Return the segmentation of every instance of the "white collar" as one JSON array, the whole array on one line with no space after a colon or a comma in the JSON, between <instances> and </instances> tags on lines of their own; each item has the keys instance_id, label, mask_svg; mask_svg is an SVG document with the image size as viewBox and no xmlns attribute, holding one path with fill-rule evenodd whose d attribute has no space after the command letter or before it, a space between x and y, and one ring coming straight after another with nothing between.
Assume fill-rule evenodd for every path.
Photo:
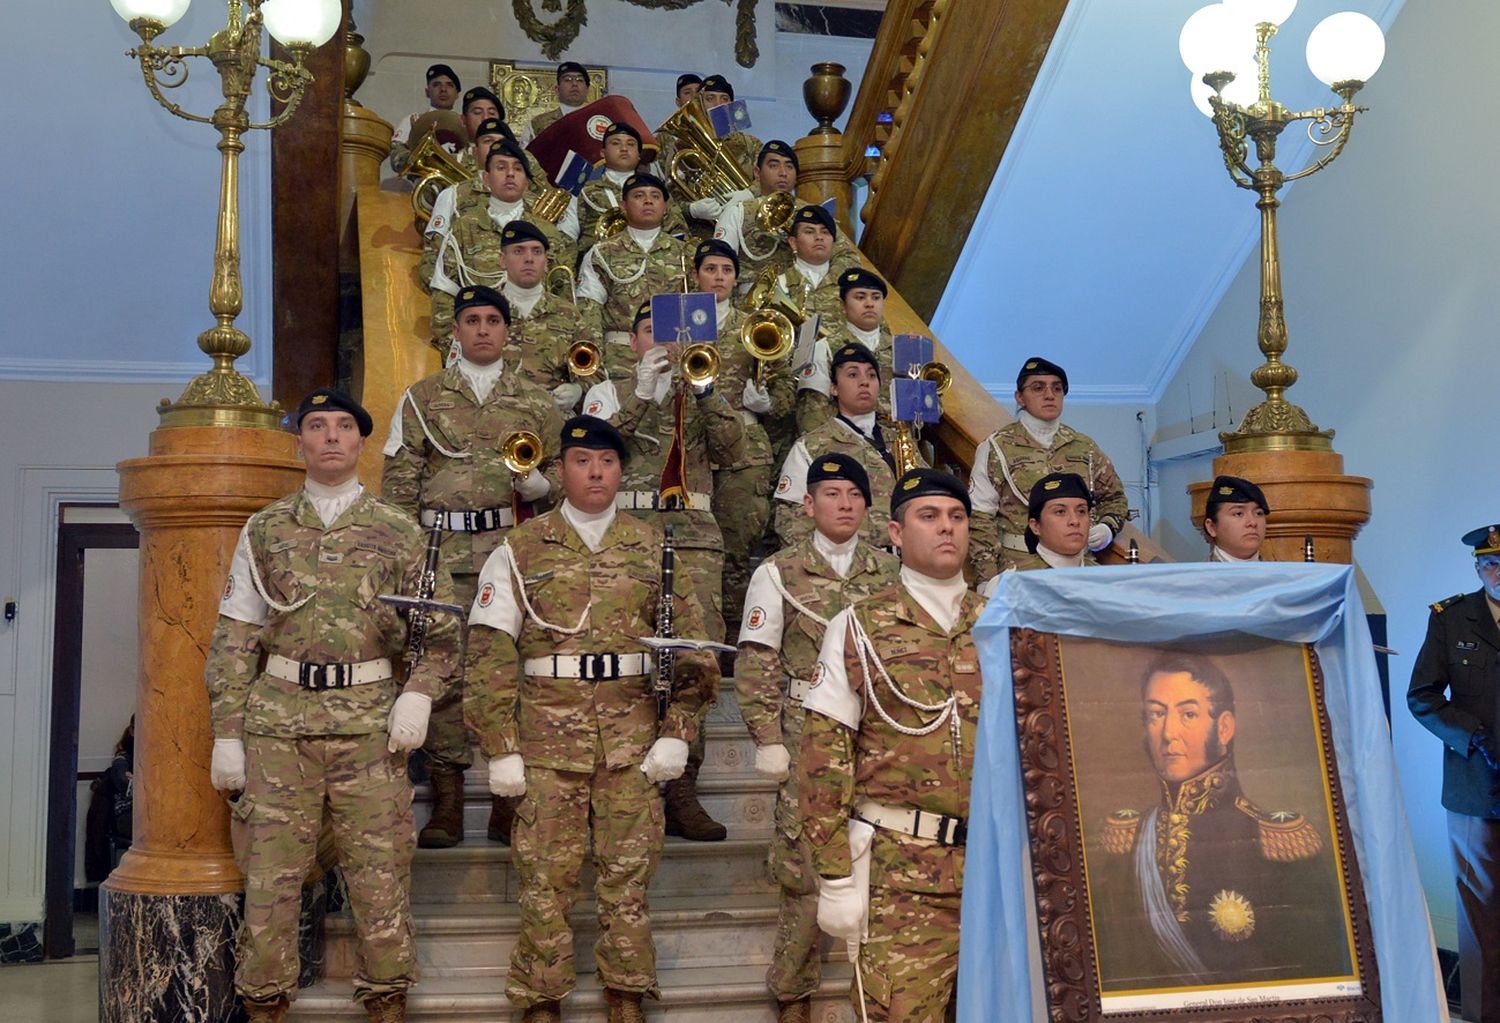
<instances>
[{"instance_id":1,"label":"white collar","mask_svg":"<svg viewBox=\"0 0 1500 1023\"><path fill-rule=\"evenodd\" d=\"M1044 447L1050 448L1055 437L1062 425L1060 416L1050 422L1039 419L1024 409L1020 409L1017 413L1017 419L1029 435Z\"/></svg>"},{"instance_id":2,"label":"white collar","mask_svg":"<svg viewBox=\"0 0 1500 1023\"><path fill-rule=\"evenodd\" d=\"M582 109L583 104L575 105L566 104L559 100L559 110L563 112L563 115Z\"/></svg>"},{"instance_id":3,"label":"white collar","mask_svg":"<svg viewBox=\"0 0 1500 1023\"><path fill-rule=\"evenodd\" d=\"M876 423L877 411L873 409L870 413L848 416L839 413L842 419L853 425L867 437L872 436Z\"/></svg>"},{"instance_id":4,"label":"white collar","mask_svg":"<svg viewBox=\"0 0 1500 1023\"><path fill-rule=\"evenodd\" d=\"M524 200L517 200L510 202L504 201L491 194L488 203L488 209L492 217L502 223L506 223L518 216L524 211Z\"/></svg>"},{"instance_id":5,"label":"white collar","mask_svg":"<svg viewBox=\"0 0 1500 1023\"><path fill-rule=\"evenodd\" d=\"M964 596L968 589L962 572L948 579L939 579L925 575L903 565L900 572L902 584L922 608L927 611L945 631L951 630L957 621Z\"/></svg>"},{"instance_id":6,"label":"white collar","mask_svg":"<svg viewBox=\"0 0 1500 1023\"><path fill-rule=\"evenodd\" d=\"M487 401L501 375L503 367L503 360L499 359L488 365L480 365L469 360L461 354L455 362L462 376L469 382L481 404Z\"/></svg>"},{"instance_id":7,"label":"white collar","mask_svg":"<svg viewBox=\"0 0 1500 1023\"><path fill-rule=\"evenodd\" d=\"M1258 562L1262 560L1258 551L1252 558L1239 558L1230 554L1217 545L1213 543L1210 555L1210 560L1219 562L1244 564Z\"/></svg>"},{"instance_id":8,"label":"white collar","mask_svg":"<svg viewBox=\"0 0 1500 1023\"><path fill-rule=\"evenodd\" d=\"M804 261L800 256L795 256L793 265L803 277L811 281L814 286L820 285L830 268L830 262L825 262L819 265L815 266Z\"/></svg>"},{"instance_id":9,"label":"white collar","mask_svg":"<svg viewBox=\"0 0 1500 1023\"><path fill-rule=\"evenodd\" d=\"M722 330L725 323L731 314L732 310L732 304L729 299L720 299L716 301L716 320L718 327Z\"/></svg>"},{"instance_id":10,"label":"white collar","mask_svg":"<svg viewBox=\"0 0 1500 1023\"><path fill-rule=\"evenodd\" d=\"M579 535L591 551L598 552L604 534L612 523L616 514L616 506L612 503L602 511L595 513L588 513L578 508L565 498L561 506L561 514L564 519Z\"/></svg>"},{"instance_id":11,"label":"white collar","mask_svg":"<svg viewBox=\"0 0 1500 1023\"><path fill-rule=\"evenodd\" d=\"M626 230L629 235L643 251L648 251L654 244L661 232L661 228L640 229L627 225Z\"/></svg>"},{"instance_id":12,"label":"white collar","mask_svg":"<svg viewBox=\"0 0 1500 1023\"><path fill-rule=\"evenodd\" d=\"M1083 567L1086 548L1074 556L1067 556L1052 550L1038 542L1036 554L1052 568Z\"/></svg>"},{"instance_id":13,"label":"white collar","mask_svg":"<svg viewBox=\"0 0 1500 1023\"><path fill-rule=\"evenodd\" d=\"M364 490L357 474L342 483L335 485L325 485L309 477L304 480L304 492L318 513L325 527L331 526L335 520L357 500Z\"/></svg>"},{"instance_id":14,"label":"white collar","mask_svg":"<svg viewBox=\"0 0 1500 1023\"><path fill-rule=\"evenodd\" d=\"M878 349L881 336L881 330L879 325L872 330L867 331L857 327L851 322L846 321L846 325L849 332L853 337L861 342L868 348L873 351Z\"/></svg>"},{"instance_id":15,"label":"white collar","mask_svg":"<svg viewBox=\"0 0 1500 1023\"><path fill-rule=\"evenodd\" d=\"M859 540L858 531L843 543L836 543L815 528L812 539L814 548L829 564L841 578L846 578L852 564L855 550Z\"/></svg>"},{"instance_id":16,"label":"white collar","mask_svg":"<svg viewBox=\"0 0 1500 1023\"><path fill-rule=\"evenodd\" d=\"M623 186L623 183L630 177L632 172L628 170L621 171L609 168L604 168L602 178L617 186Z\"/></svg>"},{"instance_id":17,"label":"white collar","mask_svg":"<svg viewBox=\"0 0 1500 1023\"><path fill-rule=\"evenodd\" d=\"M542 281L528 288L523 288L515 284L507 278L502 287L502 291L509 300L526 302L534 301L542 296L544 289Z\"/></svg>"}]
</instances>

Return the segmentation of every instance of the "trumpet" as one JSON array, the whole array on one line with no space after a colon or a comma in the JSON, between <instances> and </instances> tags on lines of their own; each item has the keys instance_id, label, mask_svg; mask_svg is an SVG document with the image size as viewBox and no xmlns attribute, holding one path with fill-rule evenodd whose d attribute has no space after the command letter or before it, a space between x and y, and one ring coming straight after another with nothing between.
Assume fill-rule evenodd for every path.
<instances>
[{"instance_id":1,"label":"trumpet","mask_svg":"<svg viewBox=\"0 0 1500 1023\"><path fill-rule=\"evenodd\" d=\"M603 365L603 354L598 345L586 340L577 340L569 349L567 360L569 370L574 377L581 378L591 377L599 373Z\"/></svg>"},{"instance_id":2,"label":"trumpet","mask_svg":"<svg viewBox=\"0 0 1500 1023\"><path fill-rule=\"evenodd\" d=\"M933 361L925 365L920 372L919 377L936 383L937 392L940 397L949 390L952 384L952 371L948 365L940 361Z\"/></svg>"},{"instance_id":3,"label":"trumpet","mask_svg":"<svg viewBox=\"0 0 1500 1023\"><path fill-rule=\"evenodd\" d=\"M720 357L715 345L705 342L698 342L687 346L682 350L679 362L679 373L684 381L693 387L710 386L718 376L720 365Z\"/></svg>"},{"instance_id":4,"label":"trumpet","mask_svg":"<svg viewBox=\"0 0 1500 1023\"><path fill-rule=\"evenodd\" d=\"M756 361L755 378L757 386L762 383L765 365L783 359L790 355L795 344L795 330L790 319L782 312L774 308L763 308L750 313L740 328L739 337L741 344Z\"/></svg>"},{"instance_id":5,"label":"trumpet","mask_svg":"<svg viewBox=\"0 0 1500 1023\"><path fill-rule=\"evenodd\" d=\"M502 462L515 477L523 477L528 475L539 466L542 460L542 439L535 433L528 430L513 431L507 436L500 450Z\"/></svg>"}]
</instances>

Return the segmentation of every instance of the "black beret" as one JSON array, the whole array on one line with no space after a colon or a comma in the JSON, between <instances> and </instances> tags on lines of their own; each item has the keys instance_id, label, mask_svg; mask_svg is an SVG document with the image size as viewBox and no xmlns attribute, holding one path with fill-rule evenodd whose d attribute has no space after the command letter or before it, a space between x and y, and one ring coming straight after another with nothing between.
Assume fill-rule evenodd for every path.
<instances>
[{"instance_id":1,"label":"black beret","mask_svg":"<svg viewBox=\"0 0 1500 1023\"><path fill-rule=\"evenodd\" d=\"M887 284L879 275L862 267L857 267L845 271L839 277L838 282L841 299L847 296L848 292L855 289L869 289L878 290L882 296L886 296L888 292Z\"/></svg>"},{"instance_id":2,"label":"black beret","mask_svg":"<svg viewBox=\"0 0 1500 1023\"><path fill-rule=\"evenodd\" d=\"M831 233L836 233L836 225L832 214L824 206L813 204L808 204L797 209L792 218L789 231L794 233L797 226L801 224L818 224L823 226Z\"/></svg>"},{"instance_id":3,"label":"black beret","mask_svg":"<svg viewBox=\"0 0 1500 1023\"><path fill-rule=\"evenodd\" d=\"M480 100L488 99L495 104L498 113L499 119L503 121L505 116L505 108L496 94L488 88L483 86L477 86L464 93L462 108L462 112L466 113L471 104Z\"/></svg>"},{"instance_id":4,"label":"black beret","mask_svg":"<svg viewBox=\"0 0 1500 1023\"><path fill-rule=\"evenodd\" d=\"M651 319L652 315L651 302L649 298L637 308L631 323L631 330L634 331L643 320Z\"/></svg>"},{"instance_id":5,"label":"black beret","mask_svg":"<svg viewBox=\"0 0 1500 1023\"><path fill-rule=\"evenodd\" d=\"M557 76L559 79L564 75L571 72L577 73L581 75L587 80L589 76L587 68L582 64L575 61L565 61L558 65L557 70Z\"/></svg>"},{"instance_id":6,"label":"black beret","mask_svg":"<svg viewBox=\"0 0 1500 1023\"><path fill-rule=\"evenodd\" d=\"M488 118L480 122L474 134L475 140L488 135L499 135L511 141L516 141L513 132L503 118Z\"/></svg>"},{"instance_id":7,"label":"black beret","mask_svg":"<svg viewBox=\"0 0 1500 1023\"><path fill-rule=\"evenodd\" d=\"M293 429L299 431L302 418L312 412L338 410L351 414L355 419L362 437L369 437L374 426L370 414L360 405L342 391L330 388L320 388L308 394L297 407L291 423Z\"/></svg>"},{"instance_id":8,"label":"black beret","mask_svg":"<svg viewBox=\"0 0 1500 1023\"><path fill-rule=\"evenodd\" d=\"M872 497L868 473L856 460L846 454L833 453L815 456L807 470L806 491L810 493L816 483L832 480L840 480L854 483L863 496L867 507L872 503Z\"/></svg>"},{"instance_id":9,"label":"black beret","mask_svg":"<svg viewBox=\"0 0 1500 1023\"><path fill-rule=\"evenodd\" d=\"M564 423L561 433L561 451L576 447L598 450L612 449L617 452L623 462L629 458L624 440L618 430L605 419L587 415L577 415L570 418Z\"/></svg>"},{"instance_id":10,"label":"black beret","mask_svg":"<svg viewBox=\"0 0 1500 1023\"><path fill-rule=\"evenodd\" d=\"M1209 492L1206 509L1206 517L1212 518L1220 505L1240 503L1253 503L1259 506L1264 513L1269 514L1270 508L1262 490L1254 483L1242 478L1228 475L1219 475L1214 480Z\"/></svg>"},{"instance_id":11,"label":"black beret","mask_svg":"<svg viewBox=\"0 0 1500 1023\"><path fill-rule=\"evenodd\" d=\"M509 302L500 292L483 285L475 285L462 288L454 300L454 314L455 320L466 308L487 306L497 308L508 327L511 322L511 313Z\"/></svg>"},{"instance_id":12,"label":"black beret","mask_svg":"<svg viewBox=\"0 0 1500 1023\"><path fill-rule=\"evenodd\" d=\"M1031 489L1028 501L1028 519L1038 519L1045 504L1053 499L1072 498L1083 499L1091 508L1094 504L1093 497L1082 477L1075 473L1065 473L1060 472L1049 474L1040 479Z\"/></svg>"},{"instance_id":13,"label":"black beret","mask_svg":"<svg viewBox=\"0 0 1500 1023\"><path fill-rule=\"evenodd\" d=\"M924 467L916 467L905 473L897 482L892 492L891 505L891 518L896 518L898 508L907 501L920 497L934 495L951 497L961 501L967 515L972 513L971 503L967 488L957 477L942 471Z\"/></svg>"},{"instance_id":14,"label":"black beret","mask_svg":"<svg viewBox=\"0 0 1500 1023\"><path fill-rule=\"evenodd\" d=\"M717 256L729 259L733 264L737 275L740 269L740 264L736 250L725 242L719 239L709 239L699 243L695 251L694 260L694 270L699 269L705 259L711 256Z\"/></svg>"},{"instance_id":15,"label":"black beret","mask_svg":"<svg viewBox=\"0 0 1500 1023\"><path fill-rule=\"evenodd\" d=\"M531 173L531 168L525 152L510 136L504 139L492 145L486 156L485 165L485 171L489 169L494 158L498 155L508 156L520 162L522 172L530 179Z\"/></svg>"},{"instance_id":16,"label":"black beret","mask_svg":"<svg viewBox=\"0 0 1500 1023\"><path fill-rule=\"evenodd\" d=\"M456 88L462 87L459 77L451 67L445 64L439 63L430 66L426 71L425 76L427 83L432 82L436 77L445 76L452 80Z\"/></svg>"},{"instance_id":17,"label":"black beret","mask_svg":"<svg viewBox=\"0 0 1500 1023\"><path fill-rule=\"evenodd\" d=\"M856 341L845 344L833 353L830 370L835 376L840 366L849 363L864 363L874 368L879 377L880 367L874 353L864 344Z\"/></svg>"},{"instance_id":18,"label":"black beret","mask_svg":"<svg viewBox=\"0 0 1500 1023\"><path fill-rule=\"evenodd\" d=\"M732 101L734 98L734 92L733 88L724 76L717 74L712 74L703 79L701 87L701 92L716 92L726 94Z\"/></svg>"},{"instance_id":19,"label":"black beret","mask_svg":"<svg viewBox=\"0 0 1500 1023\"><path fill-rule=\"evenodd\" d=\"M530 241L538 242L546 249L550 249L550 241L540 228L530 222L522 220L513 220L503 228L501 236L501 248L514 244Z\"/></svg>"},{"instance_id":20,"label":"black beret","mask_svg":"<svg viewBox=\"0 0 1500 1023\"><path fill-rule=\"evenodd\" d=\"M1031 376L1053 375L1059 377L1065 396L1068 392L1068 380L1066 372L1058 365L1042 357L1036 356L1027 359L1018 373L1016 387L1017 392L1022 390L1025 382Z\"/></svg>"},{"instance_id":21,"label":"black beret","mask_svg":"<svg viewBox=\"0 0 1500 1023\"><path fill-rule=\"evenodd\" d=\"M1462 542L1473 548L1473 555L1477 557L1500 553L1500 525L1485 525L1463 535Z\"/></svg>"},{"instance_id":22,"label":"black beret","mask_svg":"<svg viewBox=\"0 0 1500 1023\"><path fill-rule=\"evenodd\" d=\"M703 79L699 75L692 73L685 73L678 76L676 83L676 91L680 92L683 87L690 85L703 85Z\"/></svg>"},{"instance_id":23,"label":"black beret","mask_svg":"<svg viewBox=\"0 0 1500 1023\"><path fill-rule=\"evenodd\" d=\"M648 172L638 172L627 177L622 186L621 192L622 196L627 196L634 190L644 187L656 187L664 197L667 193L667 188L662 179Z\"/></svg>"},{"instance_id":24,"label":"black beret","mask_svg":"<svg viewBox=\"0 0 1500 1023\"><path fill-rule=\"evenodd\" d=\"M605 128L601 141L606 140L613 135L622 134L633 138L639 145L643 142L639 131L631 125L625 122L613 122Z\"/></svg>"},{"instance_id":25,"label":"black beret","mask_svg":"<svg viewBox=\"0 0 1500 1023\"><path fill-rule=\"evenodd\" d=\"M757 157L756 166L759 167L764 161L768 154L776 154L788 158L793 164L794 168L800 171L800 162L792 146L783 140L773 139L766 142L762 147Z\"/></svg>"}]
</instances>

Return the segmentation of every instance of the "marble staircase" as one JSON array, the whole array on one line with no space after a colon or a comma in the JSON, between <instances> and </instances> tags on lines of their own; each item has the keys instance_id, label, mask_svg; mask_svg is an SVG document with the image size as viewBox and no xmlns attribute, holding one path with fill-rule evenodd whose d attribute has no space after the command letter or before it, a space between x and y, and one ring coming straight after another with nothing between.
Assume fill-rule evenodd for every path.
<instances>
[{"instance_id":1,"label":"marble staircase","mask_svg":"<svg viewBox=\"0 0 1500 1023\"><path fill-rule=\"evenodd\" d=\"M648 1020L676 1023L771 1023L777 1016L764 982L776 930L776 896L765 870L766 849L772 831L775 786L753 773L753 745L738 714L728 679L709 721L700 795L709 812L730 829L726 842L698 843L669 838L650 895L662 1000L646 1003ZM507 963L519 929L518 890L509 849L485 838L489 801L482 770L472 770L466 778L466 840L451 849L418 850L413 867L412 900L423 980L410 993L407 1016L412 1022L491 1023L521 1018L503 995ZM363 1009L351 1000L351 980L356 963L352 918L346 910L325 919L324 978L301 992L290 1017L293 1023L364 1020ZM583 892L572 915L579 987L563 1004L565 1021L603 1021L606 1017L602 989L593 973L592 943L598 927L592 896L592 867L585 864ZM825 939L824 983L813 1005L815 1023L850 1023L854 1018L847 996L852 972L840 943ZM419 828L429 812L430 792L422 785L417 793L416 816Z\"/></svg>"}]
</instances>

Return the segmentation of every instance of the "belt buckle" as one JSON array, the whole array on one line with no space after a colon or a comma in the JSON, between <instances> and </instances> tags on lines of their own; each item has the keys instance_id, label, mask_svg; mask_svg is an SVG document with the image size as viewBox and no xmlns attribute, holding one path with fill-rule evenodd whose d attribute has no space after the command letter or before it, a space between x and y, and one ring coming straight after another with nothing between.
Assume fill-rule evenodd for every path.
<instances>
[{"instance_id":1,"label":"belt buckle","mask_svg":"<svg viewBox=\"0 0 1500 1023\"><path fill-rule=\"evenodd\" d=\"M485 509L473 513L473 531L478 532L486 532L491 531L495 528L491 518L493 513L493 509Z\"/></svg>"},{"instance_id":2,"label":"belt buckle","mask_svg":"<svg viewBox=\"0 0 1500 1023\"><path fill-rule=\"evenodd\" d=\"M341 665L302 663L299 666L299 684L303 687L312 691L322 691L334 687L337 683L329 681L329 667L341 668Z\"/></svg>"},{"instance_id":3,"label":"belt buckle","mask_svg":"<svg viewBox=\"0 0 1500 1023\"><path fill-rule=\"evenodd\" d=\"M683 498L679 495L674 494L664 498L658 498L658 506L659 510L668 511L682 510L685 506Z\"/></svg>"},{"instance_id":4,"label":"belt buckle","mask_svg":"<svg viewBox=\"0 0 1500 1023\"><path fill-rule=\"evenodd\" d=\"M939 819L939 825L936 838L939 844L945 847L958 847L966 845L967 819L943 815Z\"/></svg>"}]
</instances>

